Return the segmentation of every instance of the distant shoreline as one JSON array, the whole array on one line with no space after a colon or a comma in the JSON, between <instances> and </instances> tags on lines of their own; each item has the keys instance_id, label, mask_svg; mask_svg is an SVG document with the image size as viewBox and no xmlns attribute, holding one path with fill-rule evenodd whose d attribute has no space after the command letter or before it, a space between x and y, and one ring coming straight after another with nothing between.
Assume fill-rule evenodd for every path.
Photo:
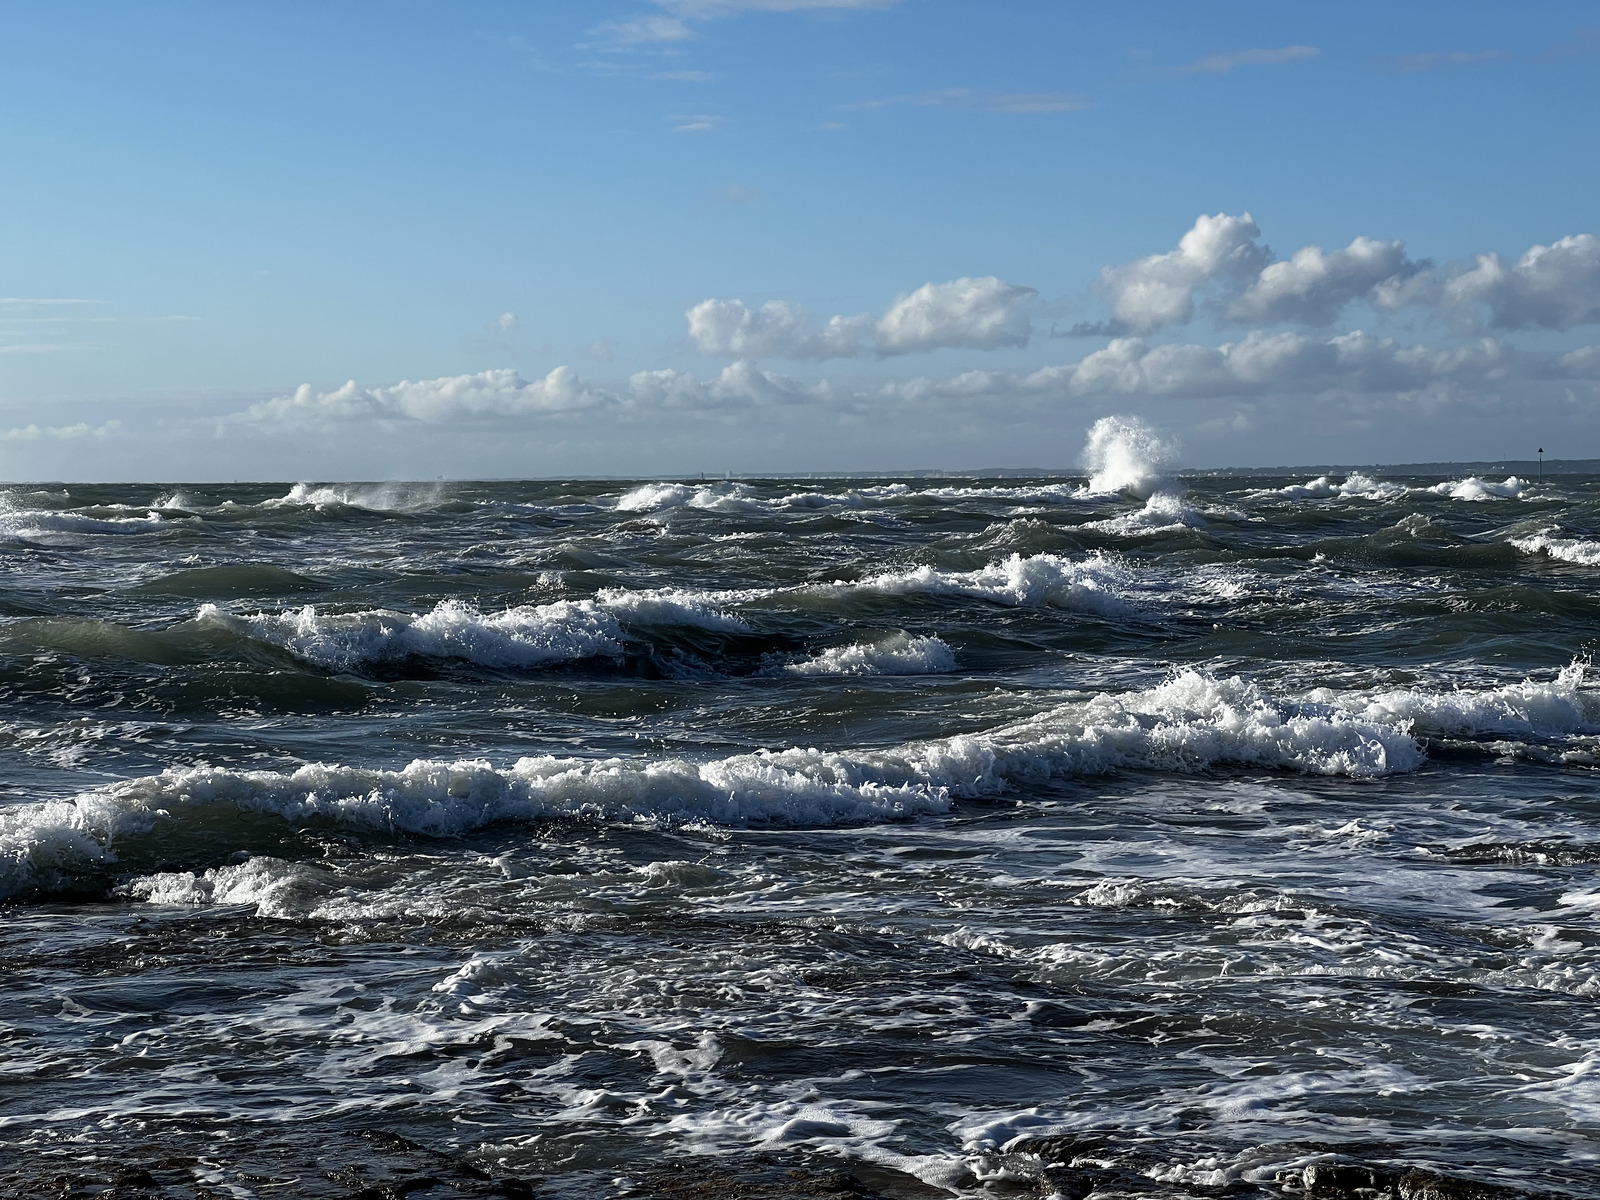
<instances>
[{"instance_id":1,"label":"distant shoreline","mask_svg":"<svg viewBox=\"0 0 1600 1200\"><path fill-rule=\"evenodd\" d=\"M347 479L321 478L289 479L88 481L84 480L0 480L0 486L57 487L73 486L190 487L292 485L296 482L361 486L430 486L465 483L559 483L727 482L868 480L1083 479L1091 473L1083 468L984 468L965 470L913 470L714 473L663 473L655 475L587 475L448 477L429 479ZM1359 473L1375 477L1414 476L1510 475L1538 478L1542 466L1536 459L1424 463L1282 465L1263 467L1178 468L1172 473L1181 478L1247 478L1290 477ZM1543 460L1542 475L1600 475L1600 459Z\"/></svg>"}]
</instances>

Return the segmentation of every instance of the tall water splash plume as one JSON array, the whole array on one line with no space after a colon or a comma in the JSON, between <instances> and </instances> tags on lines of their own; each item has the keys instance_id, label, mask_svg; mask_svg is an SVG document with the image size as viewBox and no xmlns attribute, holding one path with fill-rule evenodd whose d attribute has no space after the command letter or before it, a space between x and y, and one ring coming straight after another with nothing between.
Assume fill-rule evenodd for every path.
<instances>
[{"instance_id":1,"label":"tall water splash plume","mask_svg":"<svg viewBox=\"0 0 1600 1200\"><path fill-rule=\"evenodd\" d=\"M1087 491L1093 494L1127 492L1143 500L1174 489L1165 472L1177 457L1178 447L1141 418L1127 415L1111 415L1097 419L1089 429L1082 457L1091 474Z\"/></svg>"}]
</instances>

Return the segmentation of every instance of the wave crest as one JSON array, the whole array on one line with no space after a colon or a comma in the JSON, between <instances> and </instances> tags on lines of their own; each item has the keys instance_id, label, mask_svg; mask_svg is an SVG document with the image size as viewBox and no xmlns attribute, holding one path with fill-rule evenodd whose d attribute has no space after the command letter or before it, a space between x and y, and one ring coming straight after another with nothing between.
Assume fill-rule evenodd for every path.
<instances>
[{"instance_id":1,"label":"wave crest","mask_svg":"<svg viewBox=\"0 0 1600 1200\"><path fill-rule=\"evenodd\" d=\"M280 647L304 661L332 670L351 670L370 664L416 657L459 659L488 667L527 668L594 657L620 657L622 632L615 617L591 601L561 601L545 605L516 607L488 615L459 600L446 599L421 616L382 609L345 614L321 613L312 604L286 613L231 614L208 602L199 609L197 623L222 627L242 636Z\"/></svg>"},{"instance_id":2,"label":"wave crest","mask_svg":"<svg viewBox=\"0 0 1600 1200\"><path fill-rule=\"evenodd\" d=\"M321 821L368 833L454 837L500 821L566 817L812 826L888 820L947 811L955 798L996 797L1017 786L1126 768L1193 772L1228 763L1365 779L1417 767L1424 754L1404 723L1372 719L1331 704L1273 699L1251 683L1186 669L1151 689L1076 701L999 728L884 749L755 751L713 760L525 757L506 770L483 760L417 761L398 771L311 763L292 772L187 767L113 784L70 799L0 809L0 897L28 890L60 890L84 875L104 874L124 846L177 821L193 847L212 831L213 853L237 850L238 827L227 822L229 812L273 815L296 822ZM164 840L140 851L156 854Z\"/></svg>"}]
</instances>

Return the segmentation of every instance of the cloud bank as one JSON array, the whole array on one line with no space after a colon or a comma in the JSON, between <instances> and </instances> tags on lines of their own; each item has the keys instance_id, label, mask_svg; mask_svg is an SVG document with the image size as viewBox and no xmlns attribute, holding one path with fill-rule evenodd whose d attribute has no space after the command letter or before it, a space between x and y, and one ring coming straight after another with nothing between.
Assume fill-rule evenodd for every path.
<instances>
[{"instance_id":1,"label":"cloud bank","mask_svg":"<svg viewBox=\"0 0 1600 1200\"><path fill-rule=\"evenodd\" d=\"M926 284L897 298L877 319L869 315L817 317L795 304L772 300L753 310L741 300L705 300L686 311L689 339L702 354L717 357L774 357L818 360L872 354L882 357L950 348L989 350L1026 345L1031 335L1031 307L1038 291L989 276Z\"/></svg>"},{"instance_id":2,"label":"cloud bank","mask_svg":"<svg viewBox=\"0 0 1600 1200\"><path fill-rule=\"evenodd\" d=\"M1281 259L1267 246L1252 214L1202 214L1169 250L1106 266L1088 289L1105 314L1072 330L1106 343L1058 363L882 376L887 364L934 351L987 355L1034 349L1034 319L1047 308L1036 289L989 275L926 283L898 295L878 313L819 315L790 300L706 299L686 309L688 349L724 363L705 371L655 365L615 378L589 381L568 365L529 379L507 368L376 386L350 381L328 391L305 385L226 417L218 432L248 426L271 437L314 427L538 431L546 439L645 424L681 437L691 419L756 430L783 427L817 432L840 424L899 431L984 430L1008 423L1048 425L1101 404L1188 405L1196 431L1238 431L1257 413L1293 427L1311 418L1345 424L1380 413L1434 420L1445 410L1479 415L1536 404L1570 422L1600 409L1600 344L1579 344L1570 333L1600 323L1600 237L1583 232L1532 246L1514 257L1488 250L1443 265L1411 257L1403 241L1358 234L1342 247L1303 246ZM101 437L108 431L78 426L16 428L0 437L14 442ZM611 346L597 341L588 356L609 363ZM820 378L816 363L839 362ZM1387 326L1398 313L1417 318Z\"/></svg>"},{"instance_id":3,"label":"cloud bank","mask_svg":"<svg viewBox=\"0 0 1600 1200\"><path fill-rule=\"evenodd\" d=\"M1510 330L1567 329L1600 322L1600 237L1587 233L1564 237L1548 245L1533 245L1513 262L1492 251L1443 266L1408 258L1403 241L1357 236L1345 248L1328 251L1310 244L1277 261L1250 213L1201 215L1172 251L1104 268L1095 288L1110 310L1110 320L1080 323L1072 332L1084 336L1143 334L1187 324L1204 313L1223 325L1266 326L1288 323L1316 326L1332 324L1353 304L1363 301L1381 314L1413 309L1465 326Z\"/></svg>"}]
</instances>

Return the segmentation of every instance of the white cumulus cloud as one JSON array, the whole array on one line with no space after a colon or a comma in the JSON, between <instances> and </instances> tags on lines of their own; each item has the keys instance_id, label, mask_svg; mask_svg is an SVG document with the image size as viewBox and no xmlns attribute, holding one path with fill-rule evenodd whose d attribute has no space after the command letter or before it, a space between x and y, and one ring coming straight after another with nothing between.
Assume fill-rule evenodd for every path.
<instances>
[{"instance_id":1,"label":"white cumulus cloud","mask_svg":"<svg viewBox=\"0 0 1600 1200\"><path fill-rule=\"evenodd\" d=\"M706 300L687 309L688 336L702 354L723 357L780 357L794 359L848 358L870 352L882 357L943 348L991 349L1025 345L1031 336L1031 308L1038 291L990 277L964 277L943 283L929 283L898 297L880 317L834 315L822 321L797 304L773 300L753 309L741 300Z\"/></svg>"},{"instance_id":2,"label":"white cumulus cloud","mask_svg":"<svg viewBox=\"0 0 1600 1200\"><path fill-rule=\"evenodd\" d=\"M646 407L685 410L703 410L793 403L808 399L825 400L831 398L832 388L825 382L806 386L759 368L746 358L728 364L715 378L702 379L692 374L671 369L646 370L635 373L629 380L629 394L633 400Z\"/></svg>"},{"instance_id":3,"label":"white cumulus cloud","mask_svg":"<svg viewBox=\"0 0 1600 1200\"><path fill-rule=\"evenodd\" d=\"M942 284L929 283L896 299L876 325L876 343L879 354L898 354L948 347L984 349L1026 345L1031 331L1029 308L1037 293L1035 289L1006 283L994 276L974 278L964 277Z\"/></svg>"},{"instance_id":4,"label":"white cumulus cloud","mask_svg":"<svg viewBox=\"0 0 1600 1200\"><path fill-rule=\"evenodd\" d=\"M533 381L524 381L514 369L499 369L429 380L405 381L387 387L363 387L352 380L331 391L318 391L306 383L293 393L253 405L243 416L252 421L282 423L318 423L384 418L436 423L473 418L504 417L572 412L616 403L616 396L585 384L571 367L562 366Z\"/></svg>"},{"instance_id":5,"label":"white cumulus cloud","mask_svg":"<svg viewBox=\"0 0 1600 1200\"><path fill-rule=\"evenodd\" d=\"M1317 245L1302 247L1289 259L1267 264L1228 308L1230 318L1243 323L1274 324L1289 319L1320 325L1331 321L1352 301L1369 296L1382 285L1393 295L1421 269L1406 257L1404 243L1358 236L1344 249L1325 254Z\"/></svg>"},{"instance_id":6,"label":"white cumulus cloud","mask_svg":"<svg viewBox=\"0 0 1600 1200\"><path fill-rule=\"evenodd\" d=\"M1484 309L1491 325L1507 329L1545 328L1558 329L1600 322L1600 238L1590 233L1561 238L1550 245L1533 245L1513 264L1492 252L1477 255L1475 264L1445 279L1439 301L1446 309Z\"/></svg>"},{"instance_id":7,"label":"white cumulus cloud","mask_svg":"<svg viewBox=\"0 0 1600 1200\"><path fill-rule=\"evenodd\" d=\"M1111 311L1111 320L1079 323L1071 332L1077 335L1142 335L1193 321L1203 297L1212 314L1238 325L1261 327L1290 322L1321 326L1333 322L1350 304L1364 302L1384 314L1412 307L1450 317L1455 324L1483 325L1510 330L1535 328L1558 329L1600 323L1600 237L1586 232L1532 247L1514 262L1490 251L1442 268L1408 258L1403 241L1356 236L1346 247L1329 252L1316 245L1304 246L1287 259L1275 261L1250 214L1201 216L1172 251L1103 268L1096 287Z\"/></svg>"},{"instance_id":8,"label":"white cumulus cloud","mask_svg":"<svg viewBox=\"0 0 1600 1200\"><path fill-rule=\"evenodd\" d=\"M1270 261L1270 250L1257 243L1261 232L1249 212L1234 216L1226 214L1201 215L1172 251L1103 269L1099 284L1111 307L1115 322L1102 330L1147 333L1166 326L1187 323L1194 315L1196 290L1215 280L1251 278ZM1088 333L1103 331L1085 327L1078 331Z\"/></svg>"},{"instance_id":9,"label":"white cumulus cloud","mask_svg":"<svg viewBox=\"0 0 1600 1200\"><path fill-rule=\"evenodd\" d=\"M1555 354L1524 352L1502 339L1484 338L1453 346L1408 345L1361 330L1324 339L1293 331L1272 333L1252 329L1244 338L1214 347L1189 343L1150 344L1139 338L1120 338L1077 361L1028 371L969 371L944 380L918 379L893 382L879 389L882 398L915 401L1012 396L1202 398L1244 396L1279 398L1326 395L1403 396L1445 386L1480 395L1511 385L1600 380L1600 346Z\"/></svg>"}]
</instances>

